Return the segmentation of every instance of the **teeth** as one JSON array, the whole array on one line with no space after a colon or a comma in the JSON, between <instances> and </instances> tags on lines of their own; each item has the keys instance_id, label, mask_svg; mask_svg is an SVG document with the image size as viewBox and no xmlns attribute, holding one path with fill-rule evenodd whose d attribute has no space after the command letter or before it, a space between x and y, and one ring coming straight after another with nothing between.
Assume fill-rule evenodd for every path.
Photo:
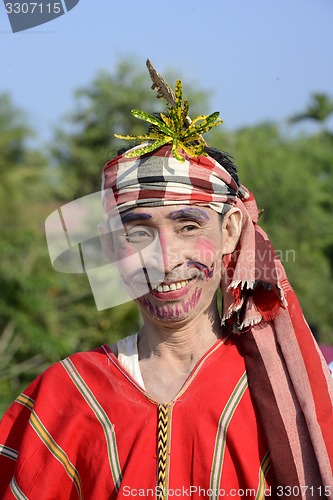
<instances>
[{"instance_id":1,"label":"teeth","mask_svg":"<svg viewBox=\"0 0 333 500\"><path fill-rule=\"evenodd\" d=\"M159 292L166 292L178 290L184 287L188 284L190 280L185 280L176 283L172 283L169 285L158 285L155 289Z\"/></svg>"}]
</instances>

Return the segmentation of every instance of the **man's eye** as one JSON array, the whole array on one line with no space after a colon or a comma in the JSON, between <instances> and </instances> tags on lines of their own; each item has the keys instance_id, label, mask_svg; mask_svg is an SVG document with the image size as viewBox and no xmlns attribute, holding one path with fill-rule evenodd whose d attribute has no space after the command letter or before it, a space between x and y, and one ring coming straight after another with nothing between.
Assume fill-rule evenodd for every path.
<instances>
[{"instance_id":1,"label":"man's eye","mask_svg":"<svg viewBox=\"0 0 333 500\"><path fill-rule=\"evenodd\" d=\"M129 230L128 229L126 236L127 241L131 243L142 243L148 241L152 238L152 234L149 230L142 228L133 228Z\"/></svg>"},{"instance_id":2,"label":"man's eye","mask_svg":"<svg viewBox=\"0 0 333 500\"><path fill-rule=\"evenodd\" d=\"M183 226L181 230L183 232L189 232L194 231L198 229L198 226L194 224L187 224Z\"/></svg>"}]
</instances>

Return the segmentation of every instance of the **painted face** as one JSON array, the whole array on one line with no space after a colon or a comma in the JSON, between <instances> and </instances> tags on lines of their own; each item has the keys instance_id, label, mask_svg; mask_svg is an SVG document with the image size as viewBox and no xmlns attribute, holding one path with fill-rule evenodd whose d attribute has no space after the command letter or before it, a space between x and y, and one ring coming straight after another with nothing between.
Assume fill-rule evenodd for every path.
<instances>
[{"instance_id":1,"label":"painted face","mask_svg":"<svg viewBox=\"0 0 333 500\"><path fill-rule=\"evenodd\" d=\"M125 262L133 262L132 266L122 269L121 272L128 287L135 291L142 276L156 277L156 284L151 279L150 292L137 299L145 316L163 321L179 321L202 314L211 306L221 279L222 237L222 218L211 208L181 205L159 207L143 207L130 210L121 215L123 228L117 240L116 248L117 260ZM134 263L137 255L146 250L144 261L145 275Z\"/></svg>"}]
</instances>

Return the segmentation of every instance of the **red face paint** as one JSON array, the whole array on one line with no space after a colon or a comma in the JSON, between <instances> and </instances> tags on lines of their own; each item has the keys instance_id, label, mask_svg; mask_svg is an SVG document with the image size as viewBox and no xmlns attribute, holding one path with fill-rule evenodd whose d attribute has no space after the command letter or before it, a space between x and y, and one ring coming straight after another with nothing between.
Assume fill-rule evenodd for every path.
<instances>
[{"instance_id":1,"label":"red face paint","mask_svg":"<svg viewBox=\"0 0 333 500\"><path fill-rule=\"evenodd\" d=\"M152 304L148 297L142 297L139 299L141 303L149 313L158 318L168 320L181 317L182 315L190 313L194 309L198 303L201 295L202 289L200 288L196 288L193 294L188 299L184 300L178 304L169 303L159 306L156 304Z\"/></svg>"},{"instance_id":2,"label":"red face paint","mask_svg":"<svg viewBox=\"0 0 333 500\"><path fill-rule=\"evenodd\" d=\"M206 281L212 277L214 273L214 270L215 266L213 262L210 268L205 265L200 263L200 262L191 261L188 263L188 267L193 268L199 269L201 273L202 273L205 275Z\"/></svg>"}]
</instances>

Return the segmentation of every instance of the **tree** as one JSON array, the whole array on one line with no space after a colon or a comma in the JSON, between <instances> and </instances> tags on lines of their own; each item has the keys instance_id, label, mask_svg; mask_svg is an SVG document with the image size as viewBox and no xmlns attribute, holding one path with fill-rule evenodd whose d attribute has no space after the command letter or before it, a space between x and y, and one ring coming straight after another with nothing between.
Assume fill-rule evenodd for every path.
<instances>
[{"instance_id":1,"label":"tree","mask_svg":"<svg viewBox=\"0 0 333 500\"><path fill-rule=\"evenodd\" d=\"M325 94L321 93L313 93L312 96L312 101L305 111L302 113L297 114L291 117L289 120L290 123L297 123L304 120L314 120L320 127L322 134L326 133L332 135L327 129L327 125L328 119L332 116L333 112L333 101L330 97Z\"/></svg>"},{"instance_id":2,"label":"tree","mask_svg":"<svg viewBox=\"0 0 333 500\"><path fill-rule=\"evenodd\" d=\"M231 134L227 132L219 138L215 135L214 142L223 148L223 144L227 144L239 167L240 179L256 196L258 208L264 210L259 222L267 232L287 271L287 275L299 298L306 317L311 323L317 325L323 337L329 342L333 343L332 325L333 313L331 298L333 291L332 252L333 245L332 224L333 205L331 199L333 185L332 142L317 136L287 138L275 123L265 123L241 129Z\"/></svg>"},{"instance_id":3,"label":"tree","mask_svg":"<svg viewBox=\"0 0 333 500\"><path fill-rule=\"evenodd\" d=\"M37 276L35 268L41 252L41 233L37 223L36 214L39 209L38 203L45 201L48 190L45 177L46 159L38 152L27 148L27 141L32 135L32 130L27 126L25 115L15 107L8 95L0 95L0 236L1 240L0 253L0 288L3 292L0 307L0 400L3 406L11 400L13 395L28 372L32 376L45 366L45 356L36 355L35 349L38 342L35 334L38 329L38 323L43 322L43 311L37 309L37 303L31 298L37 294L35 289Z\"/></svg>"}]
</instances>

